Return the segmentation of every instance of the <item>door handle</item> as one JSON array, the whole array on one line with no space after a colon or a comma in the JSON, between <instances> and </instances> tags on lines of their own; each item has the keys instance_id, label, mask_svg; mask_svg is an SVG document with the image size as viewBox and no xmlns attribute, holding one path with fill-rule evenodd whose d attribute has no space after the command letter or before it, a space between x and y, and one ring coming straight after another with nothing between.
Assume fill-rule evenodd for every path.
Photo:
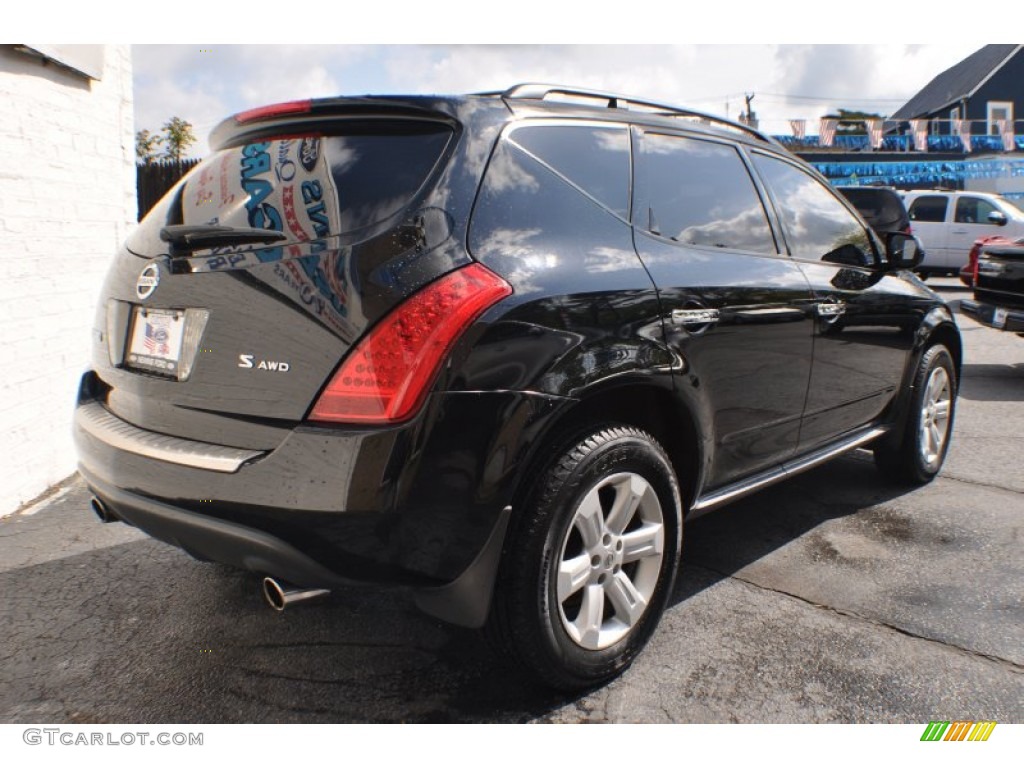
<instances>
[{"instance_id":1,"label":"door handle","mask_svg":"<svg viewBox=\"0 0 1024 768\"><path fill-rule=\"evenodd\" d=\"M827 302L822 302L815 305L816 311L819 317L827 319L834 319L839 317L845 313L846 309L845 303L841 301L831 301Z\"/></svg>"},{"instance_id":2,"label":"door handle","mask_svg":"<svg viewBox=\"0 0 1024 768\"><path fill-rule=\"evenodd\" d=\"M701 326L710 325L718 322L719 318L719 311L715 309L686 309L682 310L673 310L671 314L672 322L675 324L685 326Z\"/></svg>"}]
</instances>

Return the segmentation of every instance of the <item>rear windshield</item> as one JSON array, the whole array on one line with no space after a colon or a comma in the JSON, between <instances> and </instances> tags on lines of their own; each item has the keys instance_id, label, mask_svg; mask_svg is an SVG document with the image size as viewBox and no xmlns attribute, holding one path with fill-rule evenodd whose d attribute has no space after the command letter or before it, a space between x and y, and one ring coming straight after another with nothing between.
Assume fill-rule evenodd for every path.
<instances>
[{"instance_id":1,"label":"rear windshield","mask_svg":"<svg viewBox=\"0 0 1024 768\"><path fill-rule=\"evenodd\" d=\"M839 190L845 197L849 199L869 224L876 229L897 228L907 219L905 207L896 192L867 188L844 188Z\"/></svg>"},{"instance_id":2,"label":"rear windshield","mask_svg":"<svg viewBox=\"0 0 1024 768\"><path fill-rule=\"evenodd\" d=\"M286 233L286 242L303 242L372 228L405 208L427 180L451 139L452 129L442 124L410 121L359 121L345 124L344 128L328 136L300 136L265 140L219 151L201 163L149 213L128 242L128 249L143 255L155 255L154 250L165 250L155 237L161 227L176 224L197 225L204 224L269 229Z\"/></svg>"}]
</instances>

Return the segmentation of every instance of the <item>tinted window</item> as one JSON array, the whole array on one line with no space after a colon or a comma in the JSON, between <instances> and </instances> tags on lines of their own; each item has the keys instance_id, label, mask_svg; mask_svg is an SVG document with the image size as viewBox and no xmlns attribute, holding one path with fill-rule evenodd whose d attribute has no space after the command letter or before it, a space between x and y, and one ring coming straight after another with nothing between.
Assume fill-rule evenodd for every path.
<instances>
[{"instance_id":1,"label":"tinted window","mask_svg":"<svg viewBox=\"0 0 1024 768\"><path fill-rule=\"evenodd\" d=\"M906 210L900 197L893 190L867 187L856 188L846 187L837 190L855 206L865 221L877 231L882 232L904 229L908 225Z\"/></svg>"},{"instance_id":2,"label":"tinted window","mask_svg":"<svg viewBox=\"0 0 1024 768\"><path fill-rule=\"evenodd\" d=\"M911 221L930 222L941 222L945 221L947 206L947 198L943 196L922 196L914 200L911 205L909 211Z\"/></svg>"},{"instance_id":3,"label":"tinted window","mask_svg":"<svg viewBox=\"0 0 1024 768\"><path fill-rule=\"evenodd\" d=\"M559 125L555 126L528 126L519 128L511 134L511 140L543 161L611 210L624 218L628 216L629 172L629 138L625 128Z\"/></svg>"},{"instance_id":4,"label":"tinted window","mask_svg":"<svg viewBox=\"0 0 1024 768\"><path fill-rule=\"evenodd\" d=\"M867 266L874 263L874 252L868 232L829 189L807 172L782 160L755 154L755 164L773 193L785 230L786 238L793 257L854 266Z\"/></svg>"},{"instance_id":5,"label":"tinted window","mask_svg":"<svg viewBox=\"0 0 1024 768\"><path fill-rule=\"evenodd\" d=\"M718 143L673 136L646 134L642 139L636 174L637 193L634 219L639 226L682 243L765 253L776 253L767 217L753 182L735 147Z\"/></svg>"},{"instance_id":6,"label":"tinted window","mask_svg":"<svg viewBox=\"0 0 1024 768\"><path fill-rule=\"evenodd\" d=\"M955 221L959 223L982 224L989 224L987 217L991 213L997 211L996 207L986 200L980 198L966 197L962 197L957 200L955 212Z\"/></svg>"},{"instance_id":7,"label":"tinted window","mask_svg":"<svg viewBox=\"0 0 1024 768\"><path fill-rule=\"evenodd\" d=\"M333 135L271 139L221 150L199 165L153 209L128 243L129 249L152 247L154 230L167 224L215 224L239 227L257 227L283 232L287 242L303 242L356 231L383 221L408 205L440 158L453 132L447 127L431 123L370 121L350 123Z\"/></svg>"}]
</instances>

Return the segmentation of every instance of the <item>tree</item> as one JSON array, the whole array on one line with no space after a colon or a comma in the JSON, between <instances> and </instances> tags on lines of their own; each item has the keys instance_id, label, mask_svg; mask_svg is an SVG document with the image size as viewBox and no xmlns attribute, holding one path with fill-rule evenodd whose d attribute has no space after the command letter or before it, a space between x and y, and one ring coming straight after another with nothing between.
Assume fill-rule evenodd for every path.
<instances>
[{"instance_id":1,"label":"tree","mask_svg":"<svg viewBox=\"0 0 1024 768\"><path fill-rule=\"evenodd\" d=\"M157 157L157 148L164 140L163 136L151 134L147 129L136 132L136 156L138 161L145 165L151 164Z\"/></svg>"},{"instance_id":2,"label":"tree","mask_svg":"<svg viewBox=\"0 0 1024 768\"><path fill-rule=\"evenodd\" d=\"M849 135L862 135L866 134L864 119L884 119L882 115L854 110L847 110L841 108L837 110L837 114L830 114L823 116L826 118L838 119L837 133Z\"/></svg>"},{"instance_id":3,"label":"tree","mask_svg":"<svg viewBox=\"0 0 1024 768\"><path fill-rule=\"evenodd\" d=\"M164 157L179 162L187 152L190 146L197 142L192 130L192 124L176 116L170 119L162 128L166 145L164 152Z\"/></svg>"}]
</instances>

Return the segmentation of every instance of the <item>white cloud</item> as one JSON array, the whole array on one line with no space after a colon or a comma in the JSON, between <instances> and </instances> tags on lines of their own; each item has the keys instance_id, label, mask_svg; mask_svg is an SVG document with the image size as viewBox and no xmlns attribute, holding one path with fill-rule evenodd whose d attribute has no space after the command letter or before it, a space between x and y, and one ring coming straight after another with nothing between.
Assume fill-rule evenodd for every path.
<instances>
[{"instance_id":1,"label":"white cloud","mask_svg":"<svg viewBox=\"0 0 1024 768\"><path fill-rule=\"evenodd\" d=\"M201 48L196 45L135 46L137 127L158 127L173 114L191 121L202 138L200 153L206 152L205 139L209 130L228 114L254 106L298 98L374 92L455 93L503 88L520 81L556 82L634 94L736 118L744 106L743 93L755 93L753 106L768 133L789 133L787 119L805 117L812 133L821 114L842 107L890 114L940 72L953 65L979 46L965 42L935 45L508 45L366 46L226 45Z\"/></svg>"}]
</instances>

